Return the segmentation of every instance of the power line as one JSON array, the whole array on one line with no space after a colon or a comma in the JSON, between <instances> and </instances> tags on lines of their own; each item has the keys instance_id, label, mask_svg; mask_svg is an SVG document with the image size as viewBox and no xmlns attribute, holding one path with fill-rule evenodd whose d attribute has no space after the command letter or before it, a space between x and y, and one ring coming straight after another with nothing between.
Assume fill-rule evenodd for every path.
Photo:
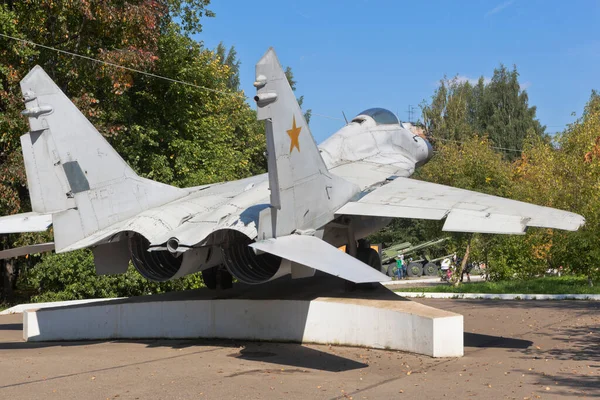
<instances>
[{"instance_id":1,"label":"power line","mask_svg":"<svg viewBox=\"0 0 600 400\"><path fill-rule=\"evenodd\" d=\"M251 99L250 97L241 95L241 94L233 92L226 92L180 80L171 78L141 70L136 69L87 56L49 46L40 44L33 41L15 37L10 35L0 33L0 37L2 37L49 50L75 57L121 69L164 80L192 87L199 89L221 94L236 97L243 97L247 99ZM312 113L312 115L324 118L335 120L344 121L344 119L316 113Z\"/></svg>"},{"instance_id":2,"label":"power line","mask_svg":"<svg viewBox=\"0 0 600 400\"><path fill-rule=\"evenodd\" d=\"M312 115L310 116L317 116L328 119L343 121L346 121L342 118L340 118L326 115L315 113L314 112L310 114Z\"/></svg>"},{"instance_id":3,"label":"power line","mask_svg":"<svg viewBox=\"0 0 600 400\"><path fill-rule=\"evenodd\" d=\"M432 138L435 142L436 140L443 141L453 142L463 144L467 143L468 142L450 139L446 139L442 138L432 137ZM490 148L495 149L507 151L519 152L522 153L523 151L524 150L506 148L502 147L492 146L490 146Z\"/></svg>"},{"instance_id":4,"label":"power line","mask_svg":"<svg viewBox=\"0 0 600 400\"><path fill-rule=\"evenodd\" d=\"M0 32L0 37L2 37L23 43L53 51L63 54L114 67L152 77L184 85L211 92L235 97L242 96L238 93L232 92L227 92L199 85L184 81L163 76L148 72L98 59L72 52L41 44L28 40L1 33ZM317 113L312 113L312 115L328 119L344 121L344 119ZM504 148L491 146L491 148L508 151L522 152L522 150ZM408 109L409 117L409 122L412 113L414 113L414 107L410 104ZM450 141L461 143L466 143L448 139L434 138L435 140ZM243 96L248 99L248 96Z\"/></svg>"},{"instance_id":5,"label":"power line","mask_svg":"<svg viewBox=\"0 0 600 400\"><path fill-rule=\"evenodd\" d=\"M148 76L192 87L199 89L221 94L232 96L242 96L238 93L222 91L180 80L175 79L132 68L117 64L87 56L67 51L44 45L28 40L0 33L0 36L17 41L35 46L49 50L79 58L98 63L103 64L137 73Z\"/></svg>"}]
</instances>

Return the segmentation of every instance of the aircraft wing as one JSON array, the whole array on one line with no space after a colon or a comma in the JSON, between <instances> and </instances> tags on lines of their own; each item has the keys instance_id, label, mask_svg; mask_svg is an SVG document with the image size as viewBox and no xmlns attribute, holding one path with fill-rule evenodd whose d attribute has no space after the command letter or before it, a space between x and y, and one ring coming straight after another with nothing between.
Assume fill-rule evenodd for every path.
<instances>
[{"instance_id":1,"label":"aircraft wing","mask_svg":"<svg viewBox=\"0 0 600 400\"><path fill-rule=\"evenodd\" d=\"M523 234L528 226L552 228L574 231L580 228L586 221L581 215L556 209L513 200L433 183L406 178L397 178L391 182L376 189L355 202L349 202L337 211L336 215L356 215L440 220L446 218L443 231L512 234Z\"/></svg>"},{"instance_id":2,"label":"aircraft wing","mask_svg":"<svg viewBox=\"0 0 600 400\"><path fill-rule=\"evenodd\" d=\"M20 233L29 232L39 232L47 230L52 224L52 214L41 214L33 212L28 213L24 213L0 217L0 234Z\"/></svg>"}]
</instances>

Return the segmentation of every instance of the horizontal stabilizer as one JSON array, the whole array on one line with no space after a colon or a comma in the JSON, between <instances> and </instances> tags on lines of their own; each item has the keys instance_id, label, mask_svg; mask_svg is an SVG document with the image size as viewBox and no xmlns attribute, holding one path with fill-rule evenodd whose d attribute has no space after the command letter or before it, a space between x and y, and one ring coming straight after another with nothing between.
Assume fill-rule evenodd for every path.
<instances>
[{"instance_id":1,"label":"horizontal stabilizer","mask_svg":"<svg viewBox=\"0 0 600 400\"><path fill-rule=\"evenodd\" d=\"M52 224L52 214L41 214L33 212L28 213L24 213L0 217L0 234L20 233L29 232L39 232L47 230Z\"/></svg>"},{"instance_id":2,"label":"horizontal stabilizer","mask_svg":"<svg viewBox=\"0 0 600 400\"><path fill-rule=\"evenodd\" d=\"M250 246L258 250L279 256L286 259L356 283L378 282L389 281L390 278L346 253L334 247L322 240L314 236L294 235L289 235L253 243Z\"/></svg>"},{"instance_id":3,"label":"horizontal stabilizer","mask_svg":"<svg viewBox=\"0 0 600 400\"><path fill-rule=\"evenodd\" d=\"M53 243L44 243L42 244L38 244L26 246L0 251L0 260L14 258L30 254L35 254L53 251L55 247Z\"/></svg>"}]
</instances>

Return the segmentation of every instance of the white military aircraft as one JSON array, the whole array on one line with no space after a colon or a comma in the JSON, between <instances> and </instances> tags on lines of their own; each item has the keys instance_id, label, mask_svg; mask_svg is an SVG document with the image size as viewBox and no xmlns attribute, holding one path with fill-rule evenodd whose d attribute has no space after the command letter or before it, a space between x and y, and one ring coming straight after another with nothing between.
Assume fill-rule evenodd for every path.
<instances>
[{"instance_id":1,"label":"white military aircraft","mask_svg":"<svg viewBox=\"0 0 600 400\"><path fill-rule=\"evenodd\" d=\"M201 271L209 287L230 287L232 276L247 284L260 284L288 274L295 278L312 276L318 270L356 283L384 281L391 279L380 272L381 263L377 253L359 240L383 227L394 217L445 220L443 231L522 234L528 226L576 230L585 223L584 218L577 214L408 178L417 166L424 164L432 157L432 147L428 141L404 128L392 113L383 109L370 109L363 112L318 147L315 142L273 49L269 49L256 65L257 113L266 126L268 173L240 180L183 189L139 177L38 65L22 80L21 85L31 130L21 140L33 212L0 218L0 233L44 230L53 225L56 253L92 248L97 274L125 273L130 261L143 276L153 281L164 281ZM7 257L35 251L36 247L8 251ZM337 249L340 245L347 245L347 254Z\"/></svg>"}]
</instances>

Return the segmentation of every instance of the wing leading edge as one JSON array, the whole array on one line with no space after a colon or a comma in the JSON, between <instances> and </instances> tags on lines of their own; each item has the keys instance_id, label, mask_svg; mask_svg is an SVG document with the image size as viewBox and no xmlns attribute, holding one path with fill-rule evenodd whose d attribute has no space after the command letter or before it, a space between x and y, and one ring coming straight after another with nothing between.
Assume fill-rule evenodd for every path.
<instances>
[{"instance_id":1,"label":"wing leading edge","mask_svg":"<svg viewBox=\"0 0 600 400\"><path fill-rule=\"evenodd\" d=\"M585 220L581 215L556 209L452 187L406 178L398 178L393 181L371 192L356 202L348 203L337 211L336 215L357 215L440 220L446 217L443 231L511 234L523 234L528 226L551 228L574 231L584 225Z\"/></svg>"}]
</instances>

